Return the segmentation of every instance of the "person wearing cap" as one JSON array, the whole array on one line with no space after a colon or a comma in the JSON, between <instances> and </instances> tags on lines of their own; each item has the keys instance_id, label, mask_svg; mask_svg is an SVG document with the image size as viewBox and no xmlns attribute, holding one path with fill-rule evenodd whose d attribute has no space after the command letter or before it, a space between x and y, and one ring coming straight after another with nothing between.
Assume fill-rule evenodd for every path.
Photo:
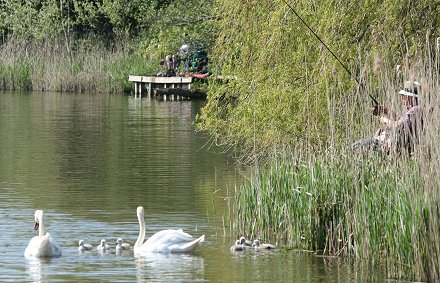
<instances>
[{"instance_id":1,"label":"person wearing cap","mask_svg":"<svg viewBox=\"0 0 440 283\"><path fill-rule=\"evenodd\" d=\"M373 137L385 141L391 147L392 140L390 136L386 137L387 130L394 130L396 137L396 142L395 149L400 153L403 149L410 153L413 151L415 143L417 143L417 134L423 125L422 114L422 110L418 102L420 90L420 83L416 81L406 81L404 85L404 89L399 91L400 96L406 108L406 112L400 117L396 118L389 114L388 111L382 111L379 119L381 124L384 126L385 130L379 129Z\"/></svg>"},{"instance_id":2,"label":"person wearing cap","mask_svg":"<svg viewBox=\"0 0 440 283\"><path fill-rule=\"evenodd\" d=\"M391 113L385 106L376 106L373 111L373 115L378 117L382 127L375 132L374 136L367 139L357 141L351 145L352 150L356 150L362 148L379 149L384 152L389 153L393 148L397 153L401 153L403 149L410 153L412 152L417 139L417 133L422 124L422 110L418 103L418 95L420 92L420 84L416 81L406 81L404 85L404 89L399 91L400 96L406 108L406 112L401 117L397 117L394 113Z\"/></svg>"}]
</instances>

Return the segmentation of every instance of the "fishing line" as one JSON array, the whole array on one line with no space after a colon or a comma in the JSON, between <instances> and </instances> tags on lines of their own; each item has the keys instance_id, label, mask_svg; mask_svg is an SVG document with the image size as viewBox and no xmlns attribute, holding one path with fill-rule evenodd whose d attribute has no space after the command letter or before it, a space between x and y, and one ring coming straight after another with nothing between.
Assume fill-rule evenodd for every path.
<instances>
[{"instance_id":1,"label":"fishing line","mask_svg":"<svg viewBox=\"0 0 440 283\"><path fill-rule=\"evenodd\" d=\"M350 71L339 59L334 53L323 41L314 31L303 19L295 10L292 6L288 4L286 0L282 0L290 9L300 20L310 31L324 46L349 74L351 78L352 78L357 82L360 87L362 87L362 85L359 81ZM369 93L367 91L367 93L373 101L376 106L379 105L378 101Z\"/></svg>"}]
</instances>

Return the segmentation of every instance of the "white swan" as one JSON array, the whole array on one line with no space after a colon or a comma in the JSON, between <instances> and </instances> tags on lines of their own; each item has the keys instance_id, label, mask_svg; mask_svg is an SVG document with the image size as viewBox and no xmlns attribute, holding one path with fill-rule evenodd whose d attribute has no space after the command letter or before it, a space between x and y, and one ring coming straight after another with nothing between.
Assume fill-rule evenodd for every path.
<instances>
[{"instance_id":1,"label":"white swan","mask_svg":"<svg viewBox=\"0 0 440 283\"><path fill-rule=\"evenodd\" d=\"M131 245L127 243L123 243L123 242L122 238L118 238L116 241L116 248L115 248L117 253L124 251L128 251L131 250Z\"/></svg>"},{"instance_id":2,"label":"white swan","mask_svg":"<svg viewBox=\"0 0 440 283\"><path fill-rule=\"evenodd\" d=\"M62 254L61 250L54 239L50 235L49 233L44 234L43 210L36 210L34 216L35 220L35 224L34 229L39 231L39 235L32 238L29 243L24 253L24 257L60 257Z\"/></svg>"},{"instance_id":3,"label":"white swan","mask_svg":"<svg viewBox=\"0 0 440 283\"><path fill-rule=\"evenodd\" d=\"M152 236L144 243L145 233L144 209L141 205L137 209L137 215L140 229L138 238L134 246L134 253L140 255L138 254L153 253L184 253L193 251L204 242L205 234L196 239L190 235L182 231L181 229L177 230L171 230L173 229L159 231Z\"/></svg>"},{"instance_id":4,"label":"white swan","mask_svg":"<svg viewBox=\"0 0 440 283\"><path fill-rule=\"evenodd\" d=\"M82 252L87 251L91 251L93 248L94 247L90 244L85 243L84 240L79 240L79 242L78 251Z\"/></svg>"},{"instance_id":5,"label":"white swan","mask_svg":"<svg viewBox=\"0 0 440 283\"><path fill-rule=\"evenodd\" d=\"M106 240L104 239L102 239L100 243L97 247L97 250L100 252L105 252L109 250L109 248L110 248L108 244L106 244Z\"/></svg>"}]
</instances>

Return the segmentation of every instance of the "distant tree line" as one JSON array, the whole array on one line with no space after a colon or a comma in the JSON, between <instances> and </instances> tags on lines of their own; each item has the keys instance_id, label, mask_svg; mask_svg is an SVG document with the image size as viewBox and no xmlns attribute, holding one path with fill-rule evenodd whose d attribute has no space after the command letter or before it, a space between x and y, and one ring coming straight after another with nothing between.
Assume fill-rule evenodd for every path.
<instances>
[{"instance_id":1,"label":"distant tree line","mask_svg":"<svg viewBox=\"0 0 440 283\"><path fill-rule=\"evenodd\" d=\"M208 49L213 45L215 34L215 23L210 15L214 0L134 0L130 1L112 0L1 0L0 5L0 89L11 90L44 90L70 92L130 93L132 86L126 78L131 74L150 75L160 71L159 59L167 55L178 51L180 46L185 43L202 45Z\"/></svg>"},{"instance_id":2,"label":"distant tree line","mask_svg":"<svg viewBox=\"0 0 440 283\"><path fill-rule=\"evenodd\" d=\"M180 41L192 36L196 40L200 40L202 36L206 36L210 33L209 22L212 1L192 0L133 0L129 1L115 0L4 0L0 2L0 42L4 43L11 38L35 42L64 39L69 45L71 41L94 38L110 46L116 42L135 42L146 48L151 44L156 45L167 36L179 37ZM180 32L175 31L177 26ZM171 38L170 41L178 41Z\"/></svg>"}]
</instances>

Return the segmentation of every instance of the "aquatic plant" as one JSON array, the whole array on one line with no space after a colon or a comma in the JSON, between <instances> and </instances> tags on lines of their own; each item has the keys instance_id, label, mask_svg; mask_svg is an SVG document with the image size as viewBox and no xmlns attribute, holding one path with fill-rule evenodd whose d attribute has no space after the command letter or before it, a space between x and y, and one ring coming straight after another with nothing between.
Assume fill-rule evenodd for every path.
<instances>
[{"instance_id":1,"label":"aquatic plant","mask_svg":"<svg viewBox=\"0 0 440 283\"><path fill-rule=\"evenodd\" d=\"M69 52L65 48L62 42L48 42L43 46L33 43L10 40L7 44L3 45L0 51L0 76L1 80L0 89L23 90L36 90L65 92L96 93L121 93L130 92L134 86L127 79L129 74L152 74L154 70L154 62L141 57L131 50L122 47L109 50L95 42L82 45Z\"/></svg>"},{"instance_id":2,"label":"aquatic plant","mask_svg":"<svg viewBox=\"0 0 440 283\"><path fill-rule=\"evenodd\" d=\"M365 111L356 121L365 128L363 133L351 126L353 119L346 117L345 133L347 141L342 144L331 138L318 150L305 142L299 147L276 151L270 162L256 166L251 178L236 189L232 214L237 216L233 221L237 233L251 235L256 238L276 239L287 246L314 251L318 253L363 258L373 262L386 264L390 278L434 281L440 279L440 204L438 164L440 149L438 142L440 138L440 90L439 53L425 53L425 60L418 63L403 77L420 78L422 82L421 104L424 109L424 129L419 134L419 141L412 155L385 154L379 151L353 152L349 146L349 142L373 132L378 123L370 114L371 108L352 97L346 100L349 106L356 105ZM396 110L403 106L395 89L396 82L393 69L383 69L383 92L379 94L385 104ZM343 114L331 106L336 104L330 103L328 115L332 117ZM372 87L366 86L365 91L371 91ZM328 125L331 129L333 120Z\"/></svg>"}]
</instances>

